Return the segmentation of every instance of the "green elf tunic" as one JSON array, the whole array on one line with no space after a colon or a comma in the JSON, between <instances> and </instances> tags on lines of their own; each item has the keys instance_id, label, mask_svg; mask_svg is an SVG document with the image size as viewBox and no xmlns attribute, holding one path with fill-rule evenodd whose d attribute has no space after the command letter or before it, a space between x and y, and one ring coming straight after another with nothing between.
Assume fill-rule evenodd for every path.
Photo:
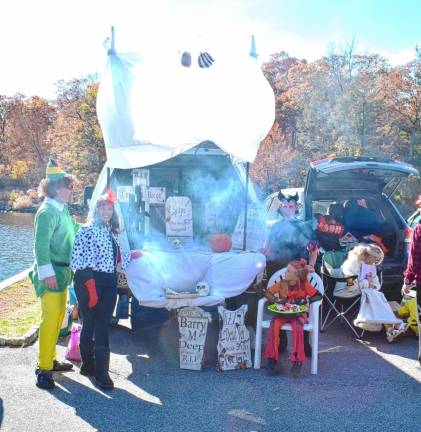
<instances>
[{"instance_id":1,"label":"green elf tunic","mask_svg":"<svg viewBox=\"0 0 421 432\"><path fill-rule=\"evenodd\" d=\"M79 228L79 224L72 218L68 210L67 206L51 198L47 197L38 210L35 218L34 227L35 247L34 249L35 261L33 268L29 274L35 288L36 294L40 298L46 291L57 292L64 292L72 281L72 271L69 266L75 236ZM51 276L56 276L58 289L48 289L44 283L44 279Z\"/></svg>"}]
</instances>

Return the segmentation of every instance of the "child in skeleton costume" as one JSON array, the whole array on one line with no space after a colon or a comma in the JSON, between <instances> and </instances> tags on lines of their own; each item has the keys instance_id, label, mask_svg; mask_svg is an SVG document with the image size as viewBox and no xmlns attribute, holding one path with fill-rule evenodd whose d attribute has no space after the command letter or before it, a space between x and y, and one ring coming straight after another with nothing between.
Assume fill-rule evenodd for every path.
<instances>
[{"instance_id":1,"label":"child in skeleton costume","mask_svg":"<svg viewBox=\"0 0 421 432\"><path fill-rule=\"evenodd\" d=\"M109 375L110 352L109 343L109 328L117 297L117 268L124 271L130 259L130 252L123 253L118 242L119 224L118 217L114 205L117 199L110 188L106 194L98 199L93 220L81 229L77 234L73 249L71 261L71 268L75 271L74 282L75 290L83 320L83 325L80 340L80 351L82 362L80 373L87 376L93 376L97 385L103 389L110 390L114 388L114 384ZM133 254L134 259L139 256Z\"/></svg>"},{"instance_id":2,"label":"child in skeleton costume","mask_svg":"<svg viewBox=\"0 0 421 432\"><path fill-rule=\"evenodd\" d=\"M266 367L269 374L274 374L278 372L277 365L279 357L279 337L282 326L286 323L290 324L292 328L292 348L290 356L290 360L292 364L292 372L296 374L301 370L302 364L305 359L304 344L304 324L308 321L308 316L307 312L298 312L294 317L280 316L275 316L272 320L269 329L269 336L264 354L264 358L268 360ZM276 303L291 303L299 305L307 304L309 298L312 301L320 299L321 296L315 288L307 280L308 274L314 271L313 267L307 265L305 259L297 261L292 261L288 265L283 279L268 288L267 295L269 301Z\"/></svg>"},{"instance_id":3,"label":"child in skeleton costume","mask_svg":"<svg viewBox=\"0 0 421 432\"><path fill-rule=\"evenodd\" d=\"M46 178L39 184L39 192L45 199L36 213L34 225L34 250L35 260L33 268L29 274L35 289L36 295L40 298L42 314L39 330L39 351L38 366L36 370L37 386L43 389L51 389L55 386L52 371L68 371L74 366L70 363L56 361L56 345L65 311L68 287L72 279L72 272L69 266L73 243L79 226L70 215L66 204L71 201L74 178L63 171L51 158L46 168Z\"/></svg>"}]
</instances>

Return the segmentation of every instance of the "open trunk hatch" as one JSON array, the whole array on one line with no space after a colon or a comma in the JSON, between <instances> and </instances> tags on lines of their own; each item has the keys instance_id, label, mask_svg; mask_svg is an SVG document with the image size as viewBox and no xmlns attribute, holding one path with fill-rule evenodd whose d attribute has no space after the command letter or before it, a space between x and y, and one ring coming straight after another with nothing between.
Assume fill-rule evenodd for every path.
<instances>
[{"instance_id":1,"label":"open trunk hatch","mask_svg":"<svg viewBox=\"0 0 421 432\"><path fill-rule=\"evenodd\" d=\"M419 176L417 169L407 163L378 158L360 157L346 157L342 158L328 159L312 162L310 168L306 184L306 193L314 194L320 192L337 190L350 191L352 195L360 195L363 191L375 193L385 193L389 196L396 189L402 179L412 175Z\"/></svg>"}]
</instances>

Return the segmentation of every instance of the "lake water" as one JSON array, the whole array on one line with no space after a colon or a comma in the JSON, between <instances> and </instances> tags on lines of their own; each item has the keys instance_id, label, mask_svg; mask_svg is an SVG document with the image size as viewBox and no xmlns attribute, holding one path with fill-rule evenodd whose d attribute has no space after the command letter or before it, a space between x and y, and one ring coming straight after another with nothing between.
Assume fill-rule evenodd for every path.
<instances>
[{"instance_id":1,"label":"lake water","mask_svg":"<svg viewBox=\"0 0 421 432\"><path fill-rule=\"evenodd\" d=\"M0 281L12 276L26 269L32 265L33 261L33 228L34 214L14 213L0 213Z\"/></svg>"}]
</instances>

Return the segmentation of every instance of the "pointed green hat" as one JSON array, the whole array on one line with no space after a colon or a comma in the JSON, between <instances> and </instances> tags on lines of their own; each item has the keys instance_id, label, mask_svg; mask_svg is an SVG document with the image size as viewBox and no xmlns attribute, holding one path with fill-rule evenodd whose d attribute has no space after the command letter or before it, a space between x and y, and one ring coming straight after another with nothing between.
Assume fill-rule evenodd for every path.
<instances>
[{"instance_id":1,"label":"pointed green hat","mask_svg":"<svg viewBox=\"0 0 421 432\"><path fill-rule=\"evenodd\" d=\"M62 178L66 175L66 173L63 169L59 167L57 163L50 157L46 168L46 178L50 180L58 180Z\"/></svg>"}]
</instances>

